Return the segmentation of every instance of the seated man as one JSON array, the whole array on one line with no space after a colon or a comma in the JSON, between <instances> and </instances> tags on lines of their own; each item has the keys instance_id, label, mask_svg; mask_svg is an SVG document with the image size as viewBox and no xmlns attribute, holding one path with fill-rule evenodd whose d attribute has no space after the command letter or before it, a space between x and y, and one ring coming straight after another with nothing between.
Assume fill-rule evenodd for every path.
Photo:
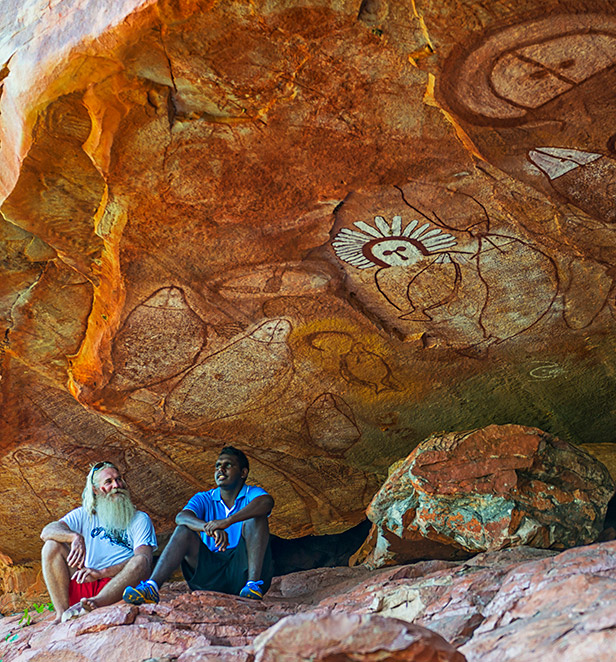
<instances>
[{"instance_id":1,"label":"seated man","mask_svg":"<svg viewBox=\"0 0 616 662\"><path fill-rule=\"evenodd\" d=\"M177 526L150 579L124 591L123 600L132 604L155 603L159 602L159 589L180 564L185 579L192 590L211 590L260 600L271 583L273 565L269 544L268 516L275 502L263 489L245 484L249 471L248 459L242 451L229 446L222 449L215 466L215 480L217 488L195 494L176 518Z\"/></svg>"},{"instance_id":2,"label":"seated man","mask_svg":"<svg viewBox=\"0 0 616 662\"><path fill-rule=\"evenodd\" d=\"M45 526L40 535L44 543L42 551L42 567L44 579L56 613L55 623L68 620L96 608L114 603L120 599L126 586L135 583L149 575L152 564L152 556L157 544L153 525L148 515L135 509L118 469L111 462L99 462L90 469L82 496L82 505L60 519Z\"/></svg>"}]
</instances>

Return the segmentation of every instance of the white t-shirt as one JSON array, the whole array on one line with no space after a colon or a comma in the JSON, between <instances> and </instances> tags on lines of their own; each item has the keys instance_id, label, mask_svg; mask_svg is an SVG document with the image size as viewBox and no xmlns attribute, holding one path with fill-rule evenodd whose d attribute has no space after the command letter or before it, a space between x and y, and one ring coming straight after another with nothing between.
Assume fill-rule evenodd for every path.
<instances>
[{"instance_id":1,"label":"white t-shirt","mask_svg":"<svg viewBox=\"0 0 616 662\"><path fill-rule=\"evenodd\" d=\"M136 548L142 545L152 546L154 552L157 548L157 542L153 525L148 515L138 510L122 538L115 537L101 526L97 515L88 516L82 506L78 507L62 517L60 521L64 522L71 530L82 535L85 541L86 551L85 567L97 570L103 569L125 561L133 556Z\"/></svg>"}]
</instances>

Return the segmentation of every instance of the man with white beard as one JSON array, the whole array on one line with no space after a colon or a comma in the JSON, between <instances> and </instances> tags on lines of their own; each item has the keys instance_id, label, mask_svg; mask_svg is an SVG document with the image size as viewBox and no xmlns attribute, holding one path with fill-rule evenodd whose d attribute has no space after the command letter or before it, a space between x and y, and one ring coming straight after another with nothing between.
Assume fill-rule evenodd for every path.
<instances>
[{"instance_id":1,"label":"man with white beard","mask_svg":"<svg viewBox=\"0 0 616 662\"><path fill-rule=\"evenodd\" d=\"M153 526L148 514L135 509L123 479L116 467L111 462L99 462L90 469L82 496L82 505L60 519L45 526L40 535L44 543L42 551L42 566L44 579L56 612L55 623L63 622L99 607L119 601L125 588L150 576L153 551L158 547Z\"/></svg>"}]
</instances>

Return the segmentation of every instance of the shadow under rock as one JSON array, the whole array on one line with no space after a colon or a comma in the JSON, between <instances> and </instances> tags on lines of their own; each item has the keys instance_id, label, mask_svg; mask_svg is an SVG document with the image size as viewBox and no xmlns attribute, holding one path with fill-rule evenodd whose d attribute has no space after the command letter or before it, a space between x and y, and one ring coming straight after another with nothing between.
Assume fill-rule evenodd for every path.
<instances>
[{"instance_id":1,"label":"shadow under rock","mask_svg":"<svg viewBox=\"0 0 616 662\"><path fill-rule=\"evenodd\" d=\"M356 552L366 539L371 526L371 521L365 520L359 524L343 533L337 534L317 536L308 536L292 539L285 539L271 535L271 546L274 565L274 575L279 576L303 570L325 567L348 566L349 559Z\"/></svg>"}]
</instances>

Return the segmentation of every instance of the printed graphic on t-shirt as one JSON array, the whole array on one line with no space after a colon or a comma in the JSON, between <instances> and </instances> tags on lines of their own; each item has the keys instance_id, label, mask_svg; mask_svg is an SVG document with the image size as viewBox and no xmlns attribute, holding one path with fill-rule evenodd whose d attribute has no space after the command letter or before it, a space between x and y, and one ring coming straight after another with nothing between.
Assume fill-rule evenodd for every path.
<instances>
[{"instance_id":1,"label":"printed graphic on t-shirt","mask_svg":"<svg viewBox=\"0 0 616 662\"><path fill-rule=\"evenodd\" d=\"M117 533L119 532L108 531L102 526L99 526L92 529L90 537L95 538L101 535L101 539L108 539L113 544L124 547L132 551L132 546L125 531L121 536Z\"/></svg>"}]
</instances>

